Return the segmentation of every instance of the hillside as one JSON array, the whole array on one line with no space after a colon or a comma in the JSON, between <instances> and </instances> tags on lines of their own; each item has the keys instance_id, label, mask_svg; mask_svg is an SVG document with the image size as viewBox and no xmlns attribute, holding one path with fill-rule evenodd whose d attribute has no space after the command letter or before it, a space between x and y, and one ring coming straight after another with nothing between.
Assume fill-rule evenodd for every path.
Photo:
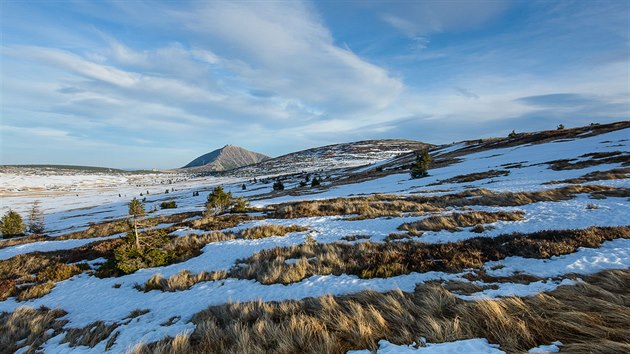
<instances>
[{"instance_id":1,"label":"hillside","mask_svg":"<svg viewBox=\"0 0 630 354\"><path fill-rule=\"evenodd\" d=\"M625 353L630 347L630 309L627 305L630 265L630 121L537 132L429 147L433 163L426 178L410 179L409 168L420 142L358 142L307 150L236 170L267 175L266 167L282 175L255 179L236 175L199 176L165 185L146 186L140 182L125 187L126 198L118 198L119 190L98 191L80 200L71 195L29 195L3 199L3 206L22 205L13 209L27 216L29 203L41 199L48 233L0 240L0 334L3 352L86 353L333 353L337 354L400 353L481 353L570 352ZM242 210L204 217L209 193L219 184L234 196L247 198L252 204ZM134 252L132 239L126 237L128 201L141 193L149 212L142 222L143 253ZM322 178L321 185L299 184L314 175ZM285 190L272 190L275 180L282 180ZM177 203L172 210L157 207L167 201Z\"/></svg>"},{"instance_id":2,"label":"hillside","mask_svg":"<svg viewBox=\"0 0 630 354\"><path fill-rule=\"evenodd\" d=\"M366 140L356 142L336 144L313 148L291 153L267 160L257 164L232 171L232 175L254 176L317 171L360 166L391 158L396 156L429 147L432 145L416 141L404 140Z\"/></svg>"},{"instance_id":3,"label":"hillside","mask_svg":"<svg viewBox=\"0 0 630 354\"><path fill-rule=\"evenodd\" d=\"M268 156L258 153L250 151L240 147L231 145L226 145L224 147L198 157L182 168L191 171L200 172L223 171L231 170L240 167L254 164L262 161L269 160Z\"/></svg>"}]
</instances>

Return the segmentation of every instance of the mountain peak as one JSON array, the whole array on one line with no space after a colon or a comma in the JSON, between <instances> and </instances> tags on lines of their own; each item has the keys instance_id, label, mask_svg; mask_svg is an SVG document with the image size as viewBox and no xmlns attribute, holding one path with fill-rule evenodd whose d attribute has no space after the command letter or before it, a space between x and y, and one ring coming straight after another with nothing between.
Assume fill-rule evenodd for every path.
<instances>
[{"instance_id":1,"label":"mountain peak","mask_svg":"<svg viewBox=\"0 0 630 354\"><path fill-rule=\"evenodd\" d=\"M254 164L269 159L268 156L245 149L241 147L229 144L227 144L223 147L198 157L182 168L193 169L197 171L224 171L233 169L244 166Z\"/></svg>"}]
</instances>

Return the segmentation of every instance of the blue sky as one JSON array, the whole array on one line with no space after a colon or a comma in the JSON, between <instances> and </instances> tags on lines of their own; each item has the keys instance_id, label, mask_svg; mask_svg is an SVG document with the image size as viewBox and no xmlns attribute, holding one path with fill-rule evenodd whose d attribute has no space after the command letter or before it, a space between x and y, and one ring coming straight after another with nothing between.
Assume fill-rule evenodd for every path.
<instances>
[{"instance_id":1,"label":"blue sky","mask_svg":"<svg viewBox=\"0 0 630 354\"><path fill-rule=\"evenodd\" d=\"M566 127L628 119L630 112L630 3L626 1L461 1L255 1L1 1L1 164L36 163L78 164L128 168L171 168L184 165L197 156L229 143L273 156L325 144L379 138L402 138L438 143L492 136L504 136L513 129L520 131L551 129L562 122Z\"/></svg>"}]
</instances>

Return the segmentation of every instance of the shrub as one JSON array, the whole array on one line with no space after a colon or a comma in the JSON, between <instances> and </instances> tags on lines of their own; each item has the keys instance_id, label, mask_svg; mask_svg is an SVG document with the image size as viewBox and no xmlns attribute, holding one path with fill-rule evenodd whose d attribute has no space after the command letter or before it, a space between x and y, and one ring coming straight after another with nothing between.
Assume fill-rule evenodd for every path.
<instances>
[{"instance_id":1,"label":"shrub","mask_svg":"<svg viewBox=\"0 0 630 354\"><path fill-rule=\"evenodd\" d=\"M512 130L510 134L507 136L510 138L515 138L517 136L517 132L516 134L515 130Z\"/></svg>"},{"instance_id":2,"label":"shrub","mask_svg":"<svg viewBox=\"0 0 630 354\"><path fill-rule=\"evenodd\" d=\"M430 156L425 148L421 153L416 155L416 159L414 164L411 169L410 173L412 178L415 179L428 176L428 169L432 161Z\"/></svg>"},{"instance_id":3,"label":"shrub","mask_svg":"<svg viewBox=\"0 0 630 354\"><path fill-rule=\"evenodd\" d=\"M311 187L313 187L320 186L321 184L320 180L316 177L314 177L311 183Z\"/></svg>"},{"instance_id":4,"label":"shrub","mask_svg":"<svg viewBox=\"0 0 630 354\"><path fill-rule=\"evenodd\" d=\"M278 180L273 185L273 190L276 191L283 191L284 189L284 183L283 185L282 181Z\"/></svg>"},{"instance_id":5,"label":"shrub","mask_svg":"<svg viewBox=\"0 0 630 354\"><path fill-rule=\"evenodd\" d=\"M177 205L175 201L167 201L169 202L164 202L160 203L160 208L163 209L172 209L177 208Z\"/></svg>"},{"instance_id":6,"label":"shrub","mask_svg":"<svg viewBox=\"0 0 630 354\"><path fill-rule=\"evenodd\" d=\"M164 230L155 230L146 234L143 240L145 252L142 249L135 247L133 241L134 237L129 234L122 245L118 247L114 250L114 267L122 272L126 274L132 273L141 268L154 267L160 266L168 264L173 256L172 252L167 251L163 248L169 241Z\"/></svg>"},{"instance_id":7,"label":"shrub","mask_svg":"<svg viewBox=\"0 0 630 354\"><path fill-rule=\"evenodd\" d=\"M208 199L206 205L206 212L210 215L218 215L222 213L227 209L233 204L233 200L231 192L226 193L221 186L216 186L213 190L208 196Z\"/></svg>"},{"instance_id":8,"label":"shrub","mask_svg":"<svg viewBox=\"0 0 630 354\"><path fill-rule=\"evenodd\" d=\"M565 128L566 127L562 124L560 124L557 126L557 130L564 130Z\"/></svg>"},{"instance_id":9,"label":"shrub","mask_svg":"<svg viewBox=\"0 0 630 354\"><path fill-rule=\"evenodd\" d=\"M8 210L1 219L0 230L5 238L9 237L13 237L22 235L26 230L26 226L23 222L22 217L16 212L12 210Z\"/></svg>"}]
</instances>

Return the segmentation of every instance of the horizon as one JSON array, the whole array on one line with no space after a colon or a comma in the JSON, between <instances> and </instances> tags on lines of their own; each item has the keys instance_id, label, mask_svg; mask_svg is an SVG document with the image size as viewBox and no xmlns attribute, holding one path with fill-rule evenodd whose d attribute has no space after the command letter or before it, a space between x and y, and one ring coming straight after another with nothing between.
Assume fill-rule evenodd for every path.
<instances>
[{"instance_id":1,"label":"horizon","mask_svg":"<svg viewBox=\"0 0 630 354\"><path fill-rule=\"evenodd\" d=\"M627 120L630 115L629 60L630 3L618 1L467 1L231 2L110 2L66 1L47 3L34 1L2 2L2 89L1 141L0 165L50 164L132 169L173 169L228 143L273 157L318 146L373 139L404 139L440 144L470 139L505 136L513 129L520 132L556 129L558 123L570 127Z\"/></svg>"}]
</instances>

